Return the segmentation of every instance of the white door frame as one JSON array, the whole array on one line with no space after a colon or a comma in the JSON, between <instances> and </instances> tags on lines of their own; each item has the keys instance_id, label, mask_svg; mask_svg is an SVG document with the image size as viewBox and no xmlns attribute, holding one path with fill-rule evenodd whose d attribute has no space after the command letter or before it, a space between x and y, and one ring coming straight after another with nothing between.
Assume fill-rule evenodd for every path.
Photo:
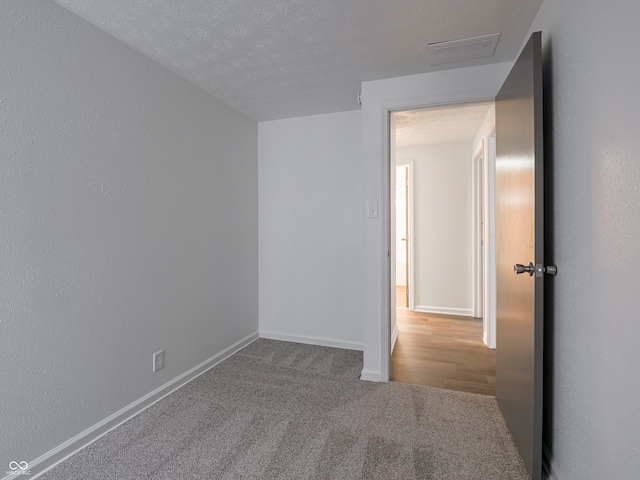
<instances>
[{"instance_id":1,"label":"white door frame","mask_svg":"<svg viewBox=\"0 0 640 480\"><path fill-rule=\"evenodd\" d=\"M389 112L425 106L447 105L477 101L493 101L499 89L511 68L511 62L469 67L361 83L362 113L362 153L360 160L362 167L362 199L363 233L362 256L363 261L362 282L363 358L362 380L385 382L389 380L390 351L389 310L389 185Z\"/></svg>"},{"instance_id":2,"label":"white door frame","mask_svg":"<svg viewBox=\"0 0 640 480\"><path fill-rule=\"evenodd\" d=\"M409 295L409 303L408 307L410 311L415 311L415 293L414 289L415 279L415 270L414 266L415 252L414 212L414 176L415 160L412 159L403 163L396 163L396 167L407 167L408 171L408 185L407 189L408 199L407 197L408 211L407 216L408 222L407 226L408 230L408 258L407 271ZM391 258L391 262L397 259Z\"/></svg>"},{"instance_id":3,"label":"white door frame","mask_svg":"<svg viewBox=\"0 0 640 480\"><path fill-rule=\"evenodd\" d=\"M395 282L391 277L391 234L390 209L395 208L391 198L391 176L390 169L396 165L391 165L390 139L391 127L391 113L399 111L406 111L414 109L442 108L458 105L467 105L477 103L489 103L494 101L496 97L487 97L467 98L462 97L445 101L406 103L407 102L387 103L382 105L382 146L383 150L382 161L382 180L381 191L382 195L381 208L381 223L383 235L382 242L382 286L384 294L381 300L382 310L381 314L380 337L381 342L380 373L379 381L386 382L390 380L391 333L390 328L391 320L391 308L395 309L395 305L390 305L391 289ZM367 372L363 371L362 379L370 379Z\"/></svg>"},{"instance_id":4,"label":"white door frame","mask_svg":"<svg viewBox=\"0 0 640 480\"><path fill-rule=\"evenodd\" d=\"M495 222L496 216L495 207L495 125L488 136L484 137L473 158L473 195L474 201L472 226L473 230L472 261L474 270L473 275L473 307L474 317L483 319L483 342L488 348L496 349L496 253Z\"/></svg>"},{"instance_id":5,"label":"white door frame","mask_svg":"<svg viewBox=\"0 0 640 480\"><path fill-rule=\"evenodd\" d=\"M472 158L472 239L472 250L471 254L472 262L472 314L474 318L482 318L483 314L484 286L484 244L484 213L486 205L485 198L484 173L485 154L483 142L474 154Z\"/></svg>"},{"instance_id":6,"label":"white door frame","mask_svg":"<svg viewBox=\"0 0 640 480\"><path fill-rule=\"evenodd\" d=\"M495 125L493 131L483 140L484 158L484 178L485 196L484 220L485 228L483 233L484 237L484 262L485 268L484 275L483 326L483 341L488 348L496 349L496 292L497 288L496 277L496 213L495 170L496 148Z\"/></svg>"},{"instance_id":7,"label":"white door frame","mask_svg":"<svg viewBox=\"0 0 640 480\"><path fill-rule=\"evenodd\" d=\"M408 187L407 191L408 195L408 242L409 240L408 262L407 266L408 272L409 303L408 307L410 311L415 311L415 227L414 229L415 221L414 215L415 207L414 208L415 195L414 170L415 166L414 160L410 160L408 164Z\"/></svg>"}]
</instances>

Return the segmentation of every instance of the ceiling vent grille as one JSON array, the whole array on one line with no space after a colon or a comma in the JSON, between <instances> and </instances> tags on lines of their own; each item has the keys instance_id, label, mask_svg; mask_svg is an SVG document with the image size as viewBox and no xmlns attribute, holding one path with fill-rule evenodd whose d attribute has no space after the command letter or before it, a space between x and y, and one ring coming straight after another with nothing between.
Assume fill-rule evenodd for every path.
<instances>
[{"instance_id":1,"label":"ceiling vent grille","mask_svg":"<svg viewBox=\"0 0 640 480\"><path fill-rule=\"evenodd\" d=\"M427 44L428 62L431 65L436 65L456 62L485 57L490 57L494 54L500 35L500 33L450 41Z\"/></svg>"}]
</instances>

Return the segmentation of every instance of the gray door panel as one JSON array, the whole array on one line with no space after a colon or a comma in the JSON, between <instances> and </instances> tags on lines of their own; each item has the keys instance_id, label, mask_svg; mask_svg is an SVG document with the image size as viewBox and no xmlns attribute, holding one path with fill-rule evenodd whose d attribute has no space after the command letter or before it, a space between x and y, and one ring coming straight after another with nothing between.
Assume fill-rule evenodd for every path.
<instances>
[{"instance_id":1,"label":"gray door panel","mask_svg":"<svg viewBox=\"0 0 640 480\"><path fill-rule=\"evenodd\" d=\"M496 130L497 152L496 164L497 250L497 340L496 397L532 479L539 480L542 474L542 428L543 322L543 288L544 276L514 273L514 264L544 264L543 237L544 239L542 87L541 35L538 31L532 35L496 98Z\"/></svg>"}]
</instances>

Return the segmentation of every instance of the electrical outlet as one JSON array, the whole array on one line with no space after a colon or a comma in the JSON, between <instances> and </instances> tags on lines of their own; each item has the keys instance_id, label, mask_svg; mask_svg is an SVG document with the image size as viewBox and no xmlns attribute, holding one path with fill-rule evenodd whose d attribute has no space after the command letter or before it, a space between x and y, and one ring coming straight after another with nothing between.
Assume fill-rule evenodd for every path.
<instances>
[{"instance_id":1,"label":"electrical outlet","mask_svg":"<svg viewBox=\"0 0 640 480\"><path fill-rule=\"evenodd\" d=\"M153 356L153 372L155 372L163 368L163 362L164 352L165 351L161 350L159 351L154 353Z\"/></svg>"}]
</instances>

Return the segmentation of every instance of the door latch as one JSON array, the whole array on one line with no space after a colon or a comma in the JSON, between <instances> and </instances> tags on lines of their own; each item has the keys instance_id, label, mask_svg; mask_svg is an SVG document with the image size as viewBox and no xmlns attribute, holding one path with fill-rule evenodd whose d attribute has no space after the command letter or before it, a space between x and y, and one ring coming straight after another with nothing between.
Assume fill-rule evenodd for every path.
<instances>
[{"instance_id":1,"label":"door latch","mask_svg":"<svg viewBox=\"0 0 640 480\"><path fill-rule=\"evenodd\" d=\"M557 275L557 265L544 266L541 264L534 265L531 261L528 265L516 264L514 266L514 273L518 274L527 273L531 276L533 276L535 272L536 277L542 277L545 273L553 276Z\"/></svg>"}]
</instances>

